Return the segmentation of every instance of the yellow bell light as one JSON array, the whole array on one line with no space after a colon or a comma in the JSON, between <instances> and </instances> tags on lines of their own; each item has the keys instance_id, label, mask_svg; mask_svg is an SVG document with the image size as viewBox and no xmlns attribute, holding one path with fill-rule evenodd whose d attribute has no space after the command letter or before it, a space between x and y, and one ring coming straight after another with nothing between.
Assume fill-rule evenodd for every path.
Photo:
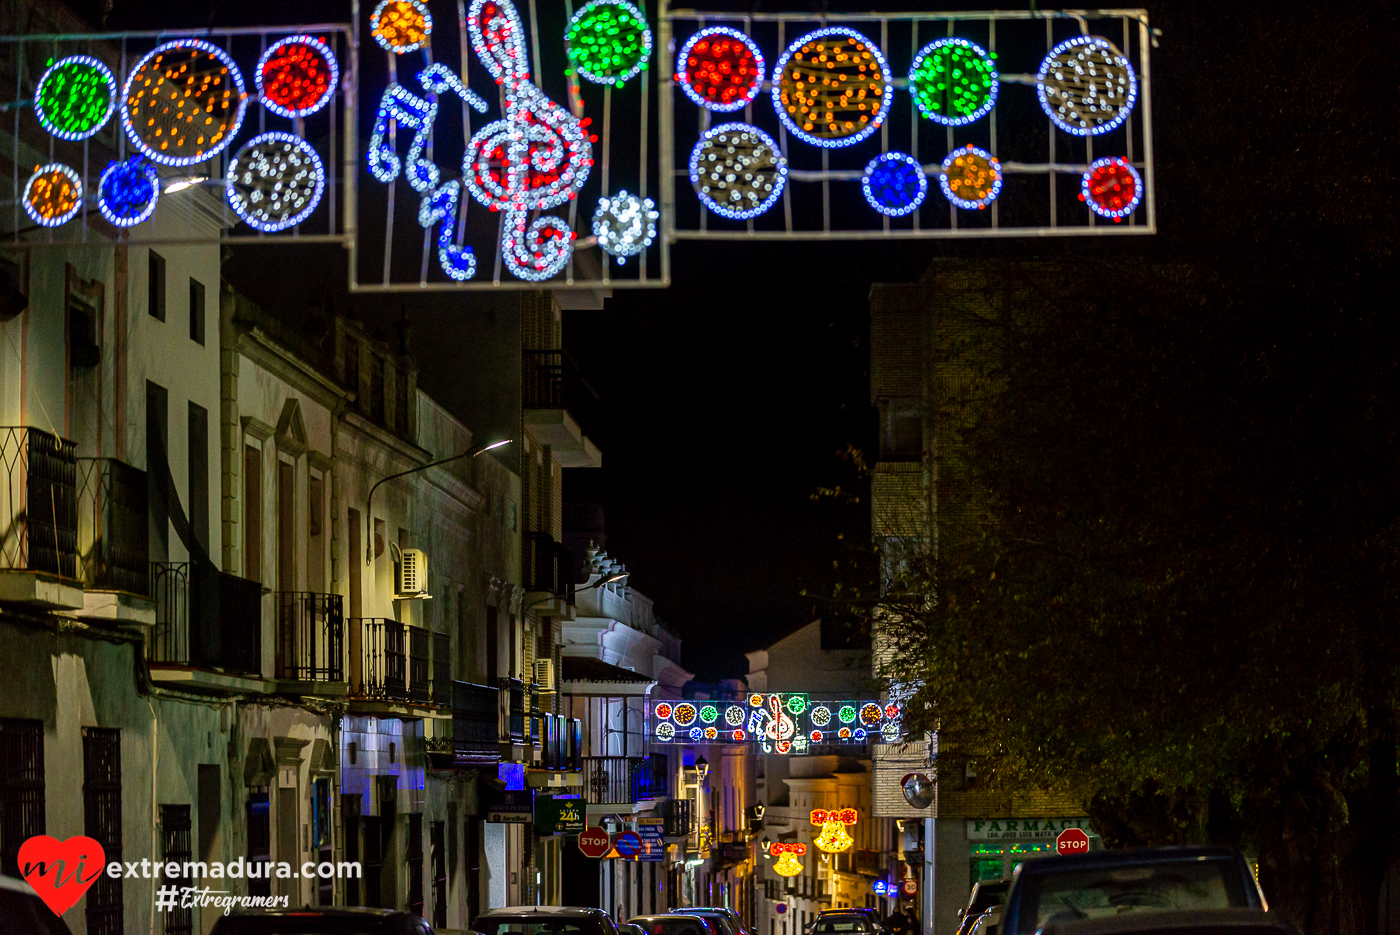
<instances>
[{"instance_id":1,"label":"yellow bell light","mask_svg":"<svg viewBox=\"0 0 1400 935\"><path fill-rule=\"evenodd\" d=\"M785 877L791 877L802 873L803 865L797 858L806 853L806 845L799 843L786 844L782 843L774 843L770 848L770 854L779 854L779 858L772 868L775 873Z\"/></svg>"},{"instance_id":2,"label":"yellow bell light","mask_svg":"<svg viewBox=\"0 0 1400 935\"><path fill-rule=\"evenodd\" d=\"M813 809L810 815L811 824L821 825L822 829L813 844L824 852L835 853L847 850L855 843L845 828L857 822L858 814L855 808L839 810Z\"/></svg>"}]
</instances>

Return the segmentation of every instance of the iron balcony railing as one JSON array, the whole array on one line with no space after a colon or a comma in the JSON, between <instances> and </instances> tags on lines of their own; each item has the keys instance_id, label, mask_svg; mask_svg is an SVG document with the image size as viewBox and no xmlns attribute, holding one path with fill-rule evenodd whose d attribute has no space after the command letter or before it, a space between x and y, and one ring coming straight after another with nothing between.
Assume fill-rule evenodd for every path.
<instances>
[{"instance_id":1,"label":"iron balcony railing","mask_svg":"<svg viewBox=\"0 0 1400 935\"><path fill-rule=\"evenodd\" d=\"M683 837L691 835L697 831L696 810L692 801L683 799L671 799L662 804L663 830L664 835L668 837Z\"/></svg>"},{"instance_id":2,"label":"iron balcony railing","mask_svg":"<svg viewBox=\"0 0 1400 935\"><path fill-rule=\"evenodd\" d=\"M338 682L343 680L343 620L342 599L341 595L310 592L277 592L278 618L277 678L307 681Z\"/></svg>"},{"instance_id":3,"label":"iron balcony railing","mask_svg":"<svg viewBox=\"0 0 1400 935\"><path fill-rule=\"evenodd\" d=\"M505 696L506 726L506 735L511 743L521 744L527 741L528 710L524 683L519 679L502 677L499 681L499 689Z\"/></svg>"},{"instance_id":4,"label":"iron balcony railing","mask_svg":"<svg viewBox=\"0 0 1400 935\"><path fill-rule=\"evenodd\" d=\"M431 700L434 705L449 707L453 702L454 685L468 683L453 683L451 676L451 642L450 635L445 633L432 633L432 664Z\"/></svg>"},{"instance_id":5,"label":"iron balcony railing","mask_svg":"<svg viewBox=\"0 0 1400 935\"><path fill-rule=\"evenodd\" d=\"M654 791L655 767L650 757L591 756L582 758L584 794L589 804L633 804L666 794Z\"/></svg>"},{"instance_id":6,"label":"iron balcony railing","mask_svg":"<svg viewBox=\"0 0 1400 935\"><path fill-rule=\"evenodd\" d=\"M454 680L450 683L451 725L451 747L458 763L499 761L501 737L499 728L498 689Z\"/></svg>"},{"instance_id":7,"label":"iron balcony railing","mask_svg":"<svg viewBox=\"0 0 1400 935\"><path fill-rule=\"evenodd\" d=\"M522 377L522 404L524 408L564 408L563 377L563 356L560 350L525 350L522 355L523 372Z\"/></svg>"},{"instance_id":8,"label":"iron balcony railing","mask_svg":"<svg viewBox=\"0 0 1400 935\"><path fill-rule=\"evenodd\" d=\"M352 678L352 693L357 697L374 700L411 701L427 705L434 698L430 678L430 647L433 635L430 631L385 618L352 618L349 622L350 631L360 637L358 650L352 638L351 653L359 664L359 683L356 687ZM450 677L444 673L443 684L450 683ZM444 649L441 656L448 659L448 652Z\"/></svg>"},{"instance_id":9,"label":"iron balcony railing","mask_svg":"<svg viewBox=\"0 0 1400 935\"><path fill-rule=\"evenodd\" d=\"M78 484L78 545L85 588L96 590L112 590L147 596L151 594L148 552L148 492L146 472L112 458L80 458L75 461Z\"/></svg>"},{"instance_id":10,"label":"iron balcony railing","mask_svg":"<svg viewBox=\"0 0 1400 935\"><path fill-rule=\"evenodd\" d=\"M71 442L41 430L27 427L0 427L0 569L46 572L69 578L77 578L79 574L78 547L76 446Z\"/></svg>"},{"instance_id":11,"label":"iron balcony railing","mask_svg":"<svg viewBox=\"0 0 1400 935\"><path fill-rule=\"evenodd\" d=\"M205 572L217 576L211 587L200 587L200 564L184 562L150 562L151 593L156 603L156 620L148 650L148 662L174 664L254 675L261 675L261 585L257 582L219 571Z\"/></svg>"},{"instance_id":12,"label":"iron balcony railing","mask_svg":"<svg viewBox=\"0 0 1400 935\"><path fill-rule=\"evenodd\" d=\"M574 604L575 575L577 570L571 550L556 542L549 533L526 533L523 538L523 576L527 590L547 592L562 598L570 604Z\"/></svg>"}]
</instances>

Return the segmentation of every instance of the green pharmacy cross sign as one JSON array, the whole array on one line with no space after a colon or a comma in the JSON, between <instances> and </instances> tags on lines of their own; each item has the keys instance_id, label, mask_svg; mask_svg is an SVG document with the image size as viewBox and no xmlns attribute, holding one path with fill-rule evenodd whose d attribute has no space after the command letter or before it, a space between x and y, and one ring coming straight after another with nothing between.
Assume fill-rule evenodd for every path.
<instances>
[{"instance_id":1,"label":"green pharmacy cross sign","mask_svg":"<svg viewBox=\"0 0 1400 935\"><path fill-rule=\"evenodd\" d=\"M809 693L754 693L725 700L661 700L651 702L647 713L648 733L654 745L700 744L744 744L758 747L764 753L804 755L819 747L864 745L873 742L897 742L902 736L902 707L896 702L877 699L851 700L828 700L814 697Z\"/></svg>"}]
</instances>

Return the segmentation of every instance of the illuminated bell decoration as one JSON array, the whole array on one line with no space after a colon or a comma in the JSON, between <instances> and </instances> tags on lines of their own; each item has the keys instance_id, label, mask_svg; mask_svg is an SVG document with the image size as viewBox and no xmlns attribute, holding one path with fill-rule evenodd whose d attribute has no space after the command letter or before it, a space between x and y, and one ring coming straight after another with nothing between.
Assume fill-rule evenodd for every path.
<instances>
[{"instance_id":1,"label":"illuminated bell decoration","mask_svg":"<svg viewBox=\"0 0 1400 935\"><path fill-rule=\"evenodd\" d=\"M574 73L596 84L621 86L645 68L652 50L652 35L642 11L626 0L596 0L581 8L570 20L565 33L568 60Z\"/></svg>"},{"instance_id":2,"label":"illuminated bell decoration","mask_svg":"<svg viewBox=\"0 0 1400 935\"><path fill-rule=\"evenodd\" d=\"M846 825L854 825L858 819L858 813L854 808L839 810L814 809L810 815L810 823L822 825L822 830L814 841L814 845L821 850L830 853L840 852L849 849L855 842L846 830Z\"/></svg>"},{"instance_id":3,"label":"illuminated bell decoration","mask_svg":"<svg viewBox=\"0 0 1400 935\"><path fill-rule=\"evenodd\" d=\"M1080 197L1097 215L1119 222L1134 211L1141 201L1142 187L1141 177L1132 165L1120 157L1106 157L1095 161L1083 175Z\"/></svg>"},{"instance_id":4,"label":"illuminated bell decoration","mask_svg":"<svg viewBox=\"0 0 1400 935\"><path fill-rule=\"evenodd\" d=\"M999 82L989 54L972 42L957 38L944 38L929 44L919 51L910 68L908 85L916 105L924 116L940 124L955 126L973 122L988 113L996 102Z\"/></svg>"},{"instance_id":5,"label":"illuminated bell decoration","mask_svg":"<svg viewBox=\"0 0 1400 935\"><path fill-rule=\"evenodd\" d=\"M1098 135L1114 129L1126 120L1136 102L1137 82L1131 63L1106 39L1094 36L1081 36L1056 45L1043 61L1036 77L1037 94L1043 110L1056 125L1070 134L1081 136Z\"/></svg>"},{"instance_id":6,"label":"illuminated bell decoration","mask_svg":"<svg viewBox=\"0 0 1400 935\"><path fill-rule=\"evenodd\" d=\"M651 198L641 199L622 190L616 196L601 198L592 220L592 229L600 248L615 259L620 266L627 257L641 254L655 240L659 215ZM726 721L732 725L742 724L742 710L732 705L726 713ZM740 710L739 721L730 720L728 711Z\"/></svg>"},{"instance_id":7,"label":"illuminated bell decoration","mask_svg":"<svg viewBox=\"0 0 1400 935\"><path fill-rule=\"evenodd\" d=\"M984 208L997 198L1002 186L1002 174L999 161L988 152L969 144L965 148L953 150L943 161L940 174L940 185L947 199L958 207L971 210Z\"/></svg>"},{"instance_id":8,"label":"illuminated bell decoration","mask_svg":"<svg viewBox=\"0 0 1400 935\"><path fill-rule=\"evenodd\" d=\"M761 52L753 40L738 30L723 26L704 29L693 35L682 48L677 59L676 78L685 94L698 105L715 112L728 112L742 109L760 94L765 73L765 63Z\"/></svg>"},{"instance_id":9,"label":"illuminated bell decoration","mask_svg":"<svg viewBox=\"0 0 1400 935\"><path fill-rule=\"evenodd\" d=\"M107 221L117 227L132 227L148 219L154 211L161 190L160 179L153 165L137 153L123 162L113 161L103 170L98 187L98 209Z\"/></svg>"},{"instance_id":10,"label":"illuminated bell decoration","mask_svg":"<svg viewBox=\"0 0 1400 935\"><path fill-rule=\"evenodd\" d=\"M44 129L57 138L74 141L85 139L95 134L107 123L117 104L117 83L110 69L98 59L84 55L74 55L57 60L44 72L37 83L34 98L35 115Z\"/></svg>"},{"instance_id":11,"label":"illuminated bell decoration","mask_svg":"<svg viewBox=\"0 0 1400 935\"><path fill-rule=\"evenodd\" d=\"M266 232L281 231L299 224L309 216L319 203L325 188L325 175L321 159L309 143L289 133L269 132L252 138L241 147L229 163L226 178L226 196L229 206L240 219L256 230Z\"/></svg>"},{"instance_id":12,"label":"illuminated bell decoration","mask_svg":"<svg viewBox=\"0 0 1400 935\"><path fill-rule=\"evenodd\" d=\"M55 227L64 224L75 216L81 207L83 194L81 179L74 169L59 163L51 163L37 168L28 180L22 196L23 209L35 223L47 227Z\"/></svg>"},{"instance_id":13,"label":"illuminated bell decoration","mask_svg":"<svg viewBox=\"0 0 1400 935\"><path fill-rule=\"evenodd\" d=\"M807 143L826 148L851 146L870 136L881 126L891 106L893 94L889 66L875 43L861 34L845 28L833 27L808 33L790 44L776 63L772 77L772 98L777 114L789 131Z\"/></svg>"},{"instance_id":14,"label":"illuminated bell decoration","mask_svg":"<svg viewBox=\"0 0 1400 935\"><path fill-rule=\"evenodd\" d=\"M868 164L862 177L862 189L867 202L879 213L892 217L907 215L917 210L927 194L929 183L922 166L916 159L906 154L893 152L879 155Z\"/></svg>"},{"instance_id":15,"label":"illuminated bell decoration","mask_svg":"<svg viewBox=\"0 0 1400 935\"><path fill-rule=\"evenodd\" d=\"M211 158L229 146L242 123L247 107L247 95L241 74L227 51L201 39L181 39L161 44L140 60L130 73L122 94L121 115L124 129L135 147L158 165L190 166Z\"/></svg>"},{"instance_id":16,"label":"illuminated bell decoration","mask_svg":"<svg viewBox=\"0 0 1400 935\"><path fill-rule=\"evenodd\" d=\"M403 54L421 49L427 45L433 28L432 18L425 4L417 0L383 0L375 8L370 17L371 33L378 44L387 51L397 54Z\"/></svg>"},{"instance_id":17,"label":"illuminated bell decoration","mask_svg":"<svg viewBox=\"0 0 1400 935\"><path fill-rule=\"evenodd\" d=\"M692 183L702 203L714 213L730 219L746 219L756 217L770 208L782 194L787 174L787 162L773 139L757 127L740 123L727 123L713 128L705 133L693 149L689 161L689 172Z\"/></svg>"},{"instance_id":18,"label":"illuminated bell decoration","mask_svg":"<svg viewBox=\"0 0 1400 935\"><path fill-rule=\"evenodd\" d=\"M307 35L295 35L281 40L267 49L257 65L255 82L262 103L270 111L283 117L294 118L308 116L321 109L333 97L339 78L338 67L333 53L323 41Z\"/></svg>"},{"instance_id":19,"label":"illuminated bell decoration","mask_svg":"<svg viewBox=\"0 0 1400 935\"><path fill-rule=\"evenodd\" d=\"M779 859L774 864L771 870L781 876L788 877L797 875L803 872L803 865L797 858L806 854L806 845L799 843L788 843L778 842L771 845L769 849L770 855L778 855Z\"/></svg>"}]
</instances>

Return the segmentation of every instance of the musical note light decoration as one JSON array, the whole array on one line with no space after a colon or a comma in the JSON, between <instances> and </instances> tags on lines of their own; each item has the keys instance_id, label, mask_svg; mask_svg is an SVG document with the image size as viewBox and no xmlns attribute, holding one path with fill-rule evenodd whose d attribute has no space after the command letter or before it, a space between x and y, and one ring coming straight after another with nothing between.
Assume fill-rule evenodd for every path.
<instances>
[{"instance_id":1,"label":"musical note light decoration","mask_svg":"<svg viewBox=\"0 0 1400 935\"><path fill-rule=\"evenodd\" d=\"M81 208L83 191L81 180L76 170L61 163L51 163L37 167L27 182L22 197L23 208L35 223L45 227L57 227L72 219Z\"/></svg>"},{"instance_id":2,"label":"musical note light decoration","mask_svg":"<svg viewBox=\"0 0 1400 935\"><path fill-rule=\"evenodd\" d=\"M73 55L55 61L42 75L37 83L33 101L36 118L47 132L60 139L75 141L89 138L104 127L117 105L117 83L110 69L98 59L85 55Z\"/></svg>"},{"instance_id":3,"label":"musical note light decoration","mask_svg":"<svg viewBox=\"0 0 1400 935\"><path fill-rule=\"evenodd\" d=\"M139 154L134 154L126 160L110 162L101 175L98 188L98 208L103 217L116 227L132 227L148 219L154 211L160 192L160 181L156 168Z\"/></svg>"},{"instance_id":4,"label":"musical note light decoration","mask_svg":"<svg viewBox=\"0 0 1400 935\"><path fill-rule=\"evenodd\" d=\"M143 57L130 72L122 94L121 116L125 132L136 148L157 164L176 167L198 164L218 154L232 142L241 125L247 108L247 93L242 76L228 52L205 40L186 38L160 44Z\"/></svg>"},{"instance_id":5,"label":"musical note light decoration","mask_svg":"<svg viewBox=\"0 0 1400 935\"><path fill-rule=\"evenodd\" d=\"M572 257L574 232L563 219L546 214L531 221L529 213L563 205L576 197L593 164L591 139L586 123L545 95L530 79L524 31L518 12L508 0L473 0L468 13L468 30L474 51L501 87L506 100L504 119L489 123L471 137L464 160L464 181L474 198L492 210L504 212L502 241L503 265L516 277L528 281L544 281L559 273Z\"/></svg>"},{"instance_id":6,"label":"musical note light decoration","mask_svg":"<svg viewBox=\"0 0 1400 935\"><path fill-rule=\"evenodd\" d=\"M255 73L255 83L264 107L273 113L290 118L309 116L324 107L334 94L340 76L334 54L323 41L308 35L295 35L283 39L268 48L259 61Z\"/></svg>"},{"instance_id":7,"label":"musical note light decoration","mask_svg":"<svg viewBox=\"0 0 1400 935\"><path fill-rule=\"evenodd\" d=\"M712 741L755 744L763 753L798 754L808 753L810 745L861 745L873 740L899 738L902 709L897 703L872 700L813 702L806 692L767 693L756 692L731 702L658 702L646 714L654 744ZM859 719L869 727L835 725L835 719L852 725ZM722 729L706 727L712 720L717 724L721 717L726 727Z\"/></svg>"}]
</instances>

